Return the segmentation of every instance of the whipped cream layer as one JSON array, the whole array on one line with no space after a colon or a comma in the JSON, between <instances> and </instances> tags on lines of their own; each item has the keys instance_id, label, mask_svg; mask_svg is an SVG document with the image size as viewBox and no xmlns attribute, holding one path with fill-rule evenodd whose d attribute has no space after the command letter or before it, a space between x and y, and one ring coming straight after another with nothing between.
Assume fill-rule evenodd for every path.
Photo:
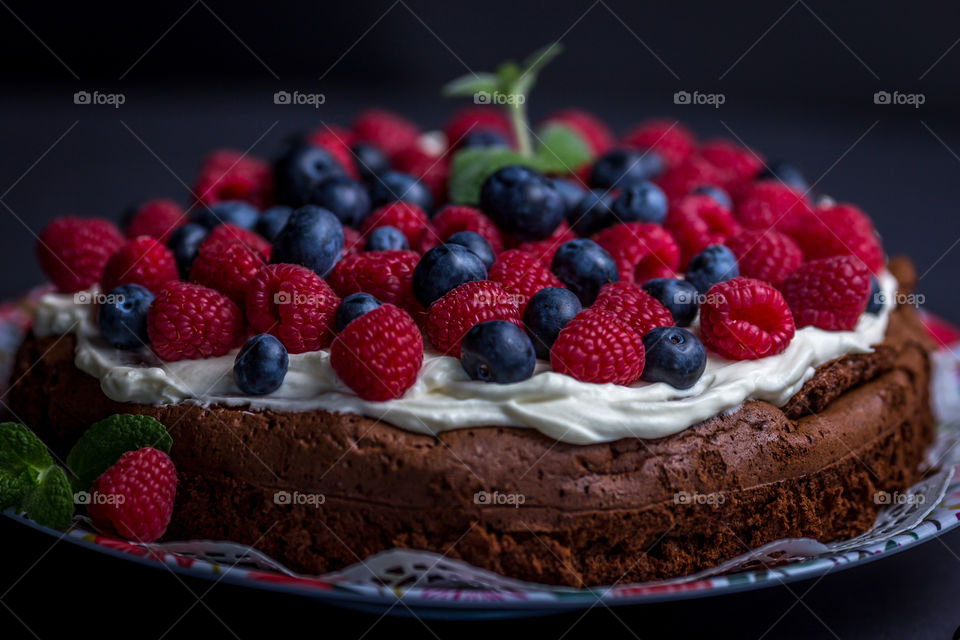
<instances>
[{"instance_id":1,"label":"whipped cream layer","mask_svg":"<svg viewBox=\"0 0 960 640\"><path fill-rule=\"evenodd\" d=\"M470 380L457 359L427 351L418 380L401 399L375 403L360 399L338 379L329 362L329 350L291 355L286 380L278 390L265 396L246 396L236 386L232 373L236 352L210 359L162 362L146 348L127 352L113 348L99 336L95 321L95 305L78 302L74 295L48 294L39 301L32 329L39 337L74 333L77 338L75 366L100 380L102 391L114 401L158 405L184 402L285 411L324 410L365 415L417 433L432 434L459 428L491 426L533 428L552 438L577 445L606 442L629 437L652 439L668 436L715 415L738 408L745 400L763 400L782 407L813 375L816 367L842 355L866 353L883 340L896 288L896 280L886 271L879 279L888 302L878 315L863 314L854 331L831 332L809 327L798 330L787 349L779 355L751 361L731 361L708 355L705 372L694 387L680 391L664 383L639 382L631 386L586 383L551 371L548 363L538 360L535 373L529 380L505 385ZM94 299L95 291L79 298Z\"/></svg>"}]
</instances>

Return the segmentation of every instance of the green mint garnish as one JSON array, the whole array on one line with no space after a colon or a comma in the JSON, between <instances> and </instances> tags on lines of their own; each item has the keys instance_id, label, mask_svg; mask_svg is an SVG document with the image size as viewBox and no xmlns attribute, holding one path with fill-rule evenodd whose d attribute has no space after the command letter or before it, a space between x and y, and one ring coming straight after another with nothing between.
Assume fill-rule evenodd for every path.
<instances>
[{"instance_id":1,"label":"green mint garnish","mask_svg":"<svg viewBox=\"0 0 960 640\"><path fill-rule=\"evenodd\" d=\"M12 508L19 511L25 511L28 516L39 524L62 530L70 526L74 511L73 495L65 473L55 464L46 448L36 435L22 424L0 422L0 509Z\"/></svg>"},{"instance_id":2,"label":"green mint garnish","mask_svg":"<svg viewBox=\"0 0 960 640\"><path fill-rule=\"evenodd\" d=\"M73 484L75 491L87 491L98 477L116 462L124 453L146 447L151 447L169 453L172 446L172 439L163 424L149 416L125 414L116 414L94 424L84 433L67 456L66 464L75 477Z\"/></svg>"},{"instance_id":3,"label":"green mint garnish","mask_svg":"<svg viewBox=\"0 0 960 640\"><path fill-rule=\"evenodd\" d=\"M568 173L591 161L593 156L592 152L580 136L567 127L557 124L545 126L538 134L539 147L536 156L536 168L546 173Z\"/></svg>"},{"instance_id":4,"label":"green mint garnish","mask_svg":"<svg viewBox=\"0 0 960 640\"><path fill-rule=\"evenodd\" d=\"M30 488L24 498L23 507L28 517L39 524L60 530L65 530L71 525L74 512L74 499L70 484L63 470L57 466L52 466L43 475L37 485Z\"/></svg>"},{"instance_id":5,"label":"green mint garnish","mask_svg":"<svg viewBox=\"0 0 960 640\"><path fill-rule=\"evenodd\" d=\"M26 470L37 482L41 472L47 469L53 465L53 461L45 446L32 431L18 423L6 422L0 424L0 473L10 476L17 476Z\"/></svg>"}]
</instances>

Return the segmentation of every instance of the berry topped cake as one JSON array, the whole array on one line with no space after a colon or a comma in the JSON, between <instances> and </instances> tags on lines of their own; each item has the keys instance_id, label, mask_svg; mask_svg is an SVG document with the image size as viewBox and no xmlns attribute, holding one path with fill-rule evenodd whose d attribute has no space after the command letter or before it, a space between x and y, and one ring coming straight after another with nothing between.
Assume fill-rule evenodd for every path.
<instances>
[{"instance_id":1,"label":"berry topped cake","mask_svg":"<svg viewBox=\"0 0 960 640\"><path fill-rule=\"evenodd\" d=\"M106 219L62 217L40 233L37 256L55 290L38 301L32 328L18 354L11 408L52 449L79 461L104 429L120 447L91 473L66 469L92 487L142 486L150 507L136 510L90 503L93 523L134 541L212 539L250 544L300 573L323 574L395 547L435 551L517 579L575 587L675 577L704 569L778 538L806 536L829 542L862 533L875 522L878 492L902 490L914 483L934 430L929 401L928 339L908 296L916 279L906 259L888 260L869 217L855 205L815 196L799 171L728 140L701 141L675 120L648 119L618 137L597 117L576 109L561 110L531 128L523 117L525 79L557 50L549 48L522 65L505 64L497 73L453 81L449 94L506 96L503 106L473 106L456 112L440 133L383 110L362 111L348 128L326 123L286 146L272 164L234 151L215 151L204 159L186 209L173 200L149 200L129 212L119 227ZM158 427L166 448L120 433Z\"/></svg>"}]
</instances>

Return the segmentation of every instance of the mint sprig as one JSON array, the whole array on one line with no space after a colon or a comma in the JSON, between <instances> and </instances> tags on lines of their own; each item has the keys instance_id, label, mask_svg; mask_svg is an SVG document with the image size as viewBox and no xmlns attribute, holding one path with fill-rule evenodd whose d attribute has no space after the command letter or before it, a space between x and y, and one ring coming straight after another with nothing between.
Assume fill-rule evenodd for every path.
<instances>
[{"instance_id":1,"label":"mint sprig","mask_svg":"<svg viewBox=\"0 0 960 640\"><path fill-rule=\"evenodd\" d=\"M70 526L74 511L74 504L69 482L63 470L55 465L47 449L32 431L19 423L0 423L0 509L13 509L26 512L27 516L39 524L62 530Z\"/></svg>"},{"instance_id":2,"label":"mint sprig","mask_svg":"<svg viewBox=\"0 0 960 640\"><path fill-rule=\"evenodd\" d=\"M87 491L96 479L116 462L124 453L146 447L151 447L169 453L172 446L172 439L163 424L150 416L131 414L115 414L96 423L86 430L68 454L66 464L75 476L73 486L76 491Z\"/></svg>"}]
</instances>

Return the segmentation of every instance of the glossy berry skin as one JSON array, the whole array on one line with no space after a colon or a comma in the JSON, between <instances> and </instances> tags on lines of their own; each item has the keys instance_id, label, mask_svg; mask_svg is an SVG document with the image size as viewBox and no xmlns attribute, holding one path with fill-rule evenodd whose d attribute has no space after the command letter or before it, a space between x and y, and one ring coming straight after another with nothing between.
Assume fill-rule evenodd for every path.
<instances>
[{"instance_id":1,"label":"glossy berry skin","mask_svg":"<svg viewBox=\"0 0 960 640\"><path fill-rule=\"evenodd\" d=\"M536 358L533 345L524 330L513 323L501 320L491 320L478 323L468 330L461 342L460 357L462 367L473 380L505 384L519 382L532 377L536 363Z\"/></svg>"},{"instance_id":2,"label":"glossy berry skin","mask_svg":"<svg viewBox=\"0 0 960 640\"><path fill-rule=\"evenodd\" d=\"M177 203L168 199L155 199L143 203L136 207L132 207L124 216L123 229L127 238L132 239L142 235L147 235L158 239L162 242L166 241L172 231L186 222L186 215L182 207Z\"/></svg>"},{"instance_id":3,"label":"glossy berry skin","mask_svg":"<svg viewBox=\"0 0 960 640\"><path fill-rule=\"evenodd\" d=\"M341 256L344 244L343 229L338 219L329 211L313 205L305 205L292 213L287 223L275 239L272 246L271 262L275 264L284 263L303 265L312 270L321 277L326 277Z\"/></svg>"},{"instance_id":4,"label":"glossy berry skin","mask_svg":"<svg viewBox=\"0 0 960 640\"><path fill-rule=\"evenodd\" d=\"M433 199L429 189L413 176L395 171L386 171L375 178L371 183L370 189L371 207L377 208L392 202L401 201L415 205L428 212L433 210Z\"/></svg>"},{"instance_id":5,"label":"glossy berry skin","mask_svg":"<svg viewBox=\"0 0 960 640\"><path fill-rule=\"evenodd\" d=\"M294 354L320 350L327 347L332 339L334 315L340 300L328 284L315 273L305 267L291 264L271 264L261 268L250 283L244 301L247 320L258 332L270 333L279 339L290 353Z\"/></svg>"},{"instance_id":6,"label":"glossy berry skin","mask_svg":"<svg viewBox=\"0 0 960 640\"><path fill-rule=\"evenodd\" d=\"M207 206L197 206L191 216L191 221L201 225L208 229L212 229L220 224L229 223L245 229L252 229L259 216L259 212L254 206L247 202L239 200L230 200L213 203Z\"/></svg>"},{"instance_id":7,"label":"glossy berry skin","mask_svg":"<svg viewBox=\"0 0 960 640\"><path fill-rule=\"evenodd\" d=\"M156 295L147 312L147 329L153 351L162 359L168 361L206 358L224 355L235 345L243 325L243 316L238 306L224 295L214 290L195 284L174 281L166 284Z\"/></svg>"},{"instance_id":8,"label":"glossy berry skin","mask_svg":"<svg viewBox=\"0 0 960 640\"><path fill-rule=\"evenodd\" d=\"M167 246L173 254L181 279L188 280L191 268L200 246L206 238L209 232L208 228L196 223L188 223L174 230L167 241Z\"/></svg>"},{"instance_id":9,"label":"glossy berry skin","mask_svg":"<svg viewBox=\"0 0 960 640\"><path fill-rule=\"evenodd\" d=\"M101 291L109 291L122 284L138 284L155 293L167 282L178 279L177 265L172 252L158 240L149 236L141 236L128 242L114 253L105 265L101 281Z\"/></svg>"},{"instance_id":10,"label":"glossy berry skin","mask_svg":"<svg viewBox=\"0 0 960 640\"><path fill-rule=\"evenodd\" d=\"M366 238L366 251L405 250L409 249L409 245L406 236L400 231L394 227L390 226L384 226L373 229Z\"/></svg>"},{"instance_id":11,"label":"glossy berry skin","mask_svg":"<svg viewBox=\"0 0 960 640\"><path fill-rule=\"evenodd\" d=\"M258 219L254 227L254 231L271 243L273 242L282 229L286 224L293 210L291 207L284 205L276 205L264 211Z\"/></svg>"},{"instance_id":12,"label":"glossy berry skin","mask_svg":"<svg viewBox=\"0 0 960 640\"><path fill-rule=\"evenodd\" d=\"M496 258L490 243L477 233L469 231L462 231L450 235L447 239L445 244L455 244L463 246L467 248L478 256L489 271Z\"/></svg>"},{"instance_id":13,"label":"glossy berry skin","mask_svg":"<svg viewBox=\"0 0 960 640\"><path fill-rule=\"evenodd\" d=\"M570 226L579 236L590 236L614 223L616 219L613 212L614 197L606 190L602 189L592 189L587 191L569 213L567 219Z\"/></svg>"},{"instance_id":14,"label":"glossy berry skin","mask_svg":"<svg viewBox=\"0 0 960 640\"><path fill-rule=\"evenodd\" d=\"M232 239L219 242L203 242L191 269L190 281L219 291L241 306L244 302L245 294L250 282L264 264L261 254L238 240Z\"/></svg>"},{"instance_id":15,"label":"glossy berry skin","mask_svg":"<svg viewBox=\"0 0 960 640\"><path fill-rule=\"evenodd\" d=\"M489 279L499 283L508 292L517 296L517 301L522 313L530 298L538 291L547 287L561 287L562 283L539 258L527 252L517 249L511 249L499 254L495 262L488 272Z\"/></svg>"},{"instance_id":16,"label":"glossy berry skin","mask_svg":"<svg viewBox=\"0 0 960 640\"><path fill-rule=\"evenodd\" d=\"M348 256L339 261L327 279L330 285L339 296L345 297L358 292L370 293L383 303L389 303L411 311L415 310L417 305L413 298L412 285L413 271L421 258L415 251L391 251L363 252Z\"/></svg>"},{"instance_id":17,"label":"glossy berry skin","mask_svg":"<svg viewBox=\"0 0 960 640\"><path fill-rule=\"evenodd\" d=\"M711 198L718 204L726 209L733 210L733 202L730 196L726 191L719 187L711 185L699 185L691 191L691 195L705 195Z\"/></svg>"},{"instance_id":18,"label":"glossy berry skin","mask_svg":"<svg viewBox=\"0 0 960 640\"><path fill-rule=\"evenodd\" d=\"M875 315L880 313L886 303L886 297L880 286L878 279L871 273L870 280L870 292L865 311L865 313Z\"/></svg>"},{"instance_id":19,"label":"glossy berry skin","mask_svg":"<svg viewBox=\"0 0 960 640\"><path fill-rule=\"evenodd\" d=\"M380 207L373 211L364 221L360 228L361 233L365 235L370 234L374 229L386 226L392 227L403 233L410 247L417 243L428 224L427 214L417 205L398 201Z\"/></svg>"},{"instance_id":20,"label":"glossy berry skin","mask_svg":"<svg viewBox=\"0 0 960 640\"><path fill-rule=\"evenodd\" d=\"M654 152L642 152L630 149L615 149L606 153L598 158L594 164L590 176L590 183L592 187L601 189L626 188L648 180L659 174L663 167L662 159Z\"/></svg>"},{"instance_id":21,"label":"glossy berry skin","mask_svg":"<svg viewBox=\"0 0 960 640\"><path fill-rule=\"evenodd\" d=\"M627 324L608 311L587 309L579 314L561 330L551 349L550 359L553 372L568 375L583 382L630 385L638 379L644 366L644 351L642 339Z\"/></svg>"},{"instance_id":22,"label":"glossy berry skin","mask_svg":"<svg viewBox=\"0 0 960 640\"><path fill-rule=\"evenodd\" d=\"M382 304L376 297L367 293L359 292L348 295L342 299L335 313L334 320L336 330L339 334L353 320L378 307Z\"/></svg>"},{"instance_id":23,"label":"glossy berry skin","mask_svg":"<svg viewBox=\"0 0 960 640\"><path fill-rule=\"evenodd\" d=\"M793 314L797 327L813 326L828 331L849 331L854 329L868 302L871 286L870 278L871 272L861 260L854 256L845 255L809 261L798 268L785 279L781 288L783 295Z\"/></svg>"},{"instance_id":24,"label":"glossy berry skin","mask_svg":"<svg viewBox=\"0 0 960 640\"><path fill-rule=\"evenodd\" d=\"M343 225L357 228L371 211L371 204L370 197L366 189L361 183L344 176L335 176L321 182L312 189L308 198L308 203L316 205L331 212L340 220Z\"/></svg>"},{"instance_id":25,"label":"glossy berry skin","mask_svg":"<svg viewBox=\"0 0 960 640\"><path fill-rule=\"evenodd\" d=\"M674 276L680 262L680 250L670 233L660 226L652 223L633 222L614 225L594 235L592 239L610 254L616 264L621 281L641 284L652 278Z\"/></svg>"},{"instance_id":26,"label":"glossy berry skin","mask_svg":"<svg viewBox=\"0 0 960 640\"><path fill-rule=\"evenodd\" d=\"M710 245L694 256L691 260L686 273L686 281L694 285L699 293L704 294L715 284L738 276L739 272L736 258L731 250L722 245Z\"/></svg>"},{"instance_id":27,"label":"glossy berry skin","mask_svg":"<svg viewBox=\"0 0 960 640\"><path fill-rule=\"evenodd\" d=\"M698 299L699 293L694 285L684 280L661 278L648 280L642 285L643 289L662 304L671 313L675 325L679 327L687 327L693 322L697 315L699 308Z\"/></svg>"},{"instance_id":28,"label":"glossy berry skin","mask_svg":"<svg viewBox=\"0 0 960 640\"><path fill-rule=\"evenodd\" d=\"M480 129L471 132L462 137L456 146L457 149L478 148L507 148L510 146L507 138L498 132L492 130Z\"/></svg>"},{"instance_id":29,"label":"glossy berry skin","mask_svg":"<svg viewBox=\"0 0 960 640\"><path fill-rule=\"evenodd\" d=\"M417 250L421 253L425 253L435 246L443 243L455 233L463 231L468 231L476 233L483 237L489 244L495 255L503 251L504 245L502 234L493 221L479 210L472 207L460 205L448 205L439 211L430 221L426 228L421 232L416 244Z\"/></svg>"},{"instance_id":30,"label":"glossy berry skin","mask_svg":"<svg viewBox=\"0 0 960 640\"><path fill-rule=\"evenodd\" d=\"M695 385L703 373L706 363L706 353L702 343L691 331L677 327L659 327L651 330L643 338L645 361L641 379L648 382L664 382L678 389L687 389Z\"/></svg>"},{"instance_id":31,"label":"glossy berry skin","mask_svg":"<svg viewBox=\"0 0 960 640\"><path fill-rule=\"evenodd\" d=\"M778 287L788 275L803 263L803 252L790 237L783 233L774 230L760 231L744 229L727 238L725 244L736 257L740 274L746 277L765 280Z\"/></svg>"},{"instance_id":32,"label":"glossy berry skin","mask_svg":"<svg viewBox=\"0 0 960 640\"><path fill-rule=\"evenodd\" d=\"M638 222L662 224L666 216L668 208L666 196L662 190L651 182L644 181L623 189L619 195L614 199L612 206L613 215L618 222Z\"/></svg>"},{"instance_id":33,"label":"glossy berry skin","mask_svg":"<svg viewBox=\"0 0 960 640\"><path fill-rule=\"evenodd\" d=\"M345 175L343 168L331 153L319 147L304 145L291 145L290 149L274 164L274 177L276 185L276 199L278 203L298 207L308 203L311 194L316 185L332 177Z\"/></svg>"},{"instance_id":34,"label":"glossy berry skin","mask_svg":"<svg viewBox=\"0 0 960 640\"><path fill-rule=\"evenodd\" d=\"M154 298L153 294L143 287L135 284L126 284L109 291L104 301L98 305L97 320L100 333L115 349L136 349L149 343L146 318L148 309Z\"/></svg>"},{"instance_id":35,"label":"glossy berry skin","mask_svg":"<svg viewBox=\"0 0 960 640\"><path fill-rule=\"evenodd\" d=\"M414 297L424 307L428 307L435 301L441 298L450 291L467 282L485 280L487 276L487 269L479 256L464 246L456 244L444 244L431 249L421 258L414 270L412 284Z\"/></svg>"},{"instance_id":36,"label":"glossy berry skin","mask_svg":"<svg viewBox=\"0 0 960 640\"><path fill-rule=\"evenodd\" d=\"M423 329L434 348L442 353L458 357L461 340L468 330L479 322L490 320L503 320L521 326L522 322L515 294L508 293L499 283L488 280L466 282L431 304Z\"/></svg>"},{"instance_id":37,"label":"glossy berry skin","mask_svg":"<svg viewBox=\"0 0 960 640\"><path fill-rule=\"evenodd\" d=\"M551 270L565 286L575 293L585 307L594 302L601 287L609 282L617 282L619 277L616 265L611 255L592 240L581 238L564 243L558 248L551 262Z\"/></svg>"},{"instance_id":38,"label":"glossy berry skin","mask_svg":"<svg viewBox=\"0 0 960 640\"><path fill-rule=\"evenodd\" d=\"M375 180L376 176L390 169L389 161L383 153L373 145L366 143L356 143L351 148L353 156L353 163L358 174L364 182L369 183Z\"/></svg>"},{"instance_id":39,"label":"glossy berry skin","mask_svg":"<svg viewBox=\"0 0 960 640\"><path fill-rule=\"evenodd\" d=\"M670 312L654 298L637 285L621 281L604 285L590 309L608 311L630 326L633 331L641 337L654 328L658 327L671 326L673 322Z\"/></svg>"},{"instance_id":40,"label":"glossy berry skin","mask_svg":"<svg viewBox=\"0 0 960 640\"><path fill-rule=\"evenodd\" d=\"M563 200L566 208L566 217L570 216L573 209L580 201L587 192L579 183L568 179L555 178L550 181Z\"/></svg>"},{"instance_id":41,"label":"glossy berry skin","mask_svg":"<svg viewBox=\"0 0 960 640\"><path fill-rule=\"evenodd\" d=\"M771 179L780 181L802 193L806 193L810 187L808 181L798 167L788 162L776 161L771 161L765 167L757 177L758 180Z\"/></svg>"},{"instance_id":42,"label":"glossy berry skin","mask_svg":"<svg viewBox=\"0 0 960 640\"><path fill-rule=\"evenodd\" d=\"M763 281L739 277L715 284L707 293L701 306L700 319L700 336L705 347L729 360L753 360L781 353L787 348L795 333L795 326L793 316L782 294L770 284Z\"/></svg>"},{"instance_id":43,"label":"glossy berry skin","mask_svg":"<svg viewBox=\"0 0 960 640\"><path fill-rule=\"evenodd\" d=\"M534 169L519 165L511 165L500 169L489 176L481 186L480 201L481 210L496 223L502 231L513 235L522 240L536 240L548 237L557 227L563 219L566 208L564 201L551 181Z\"/></svg>"},{"instance_id":44,"label":"glossy berry skin","mask_svg":"<svg viewBox=\"0 0 960 640\"><path fill-rule=\"evenodd\" d=\"M288 367L289 360L287 350L278 339L268 334L258 334L247 340L236 357L233 369L234 380L242 392L252 395L264 395L277 390L283 383Z\"/></svg>"},{"instance_id":45,"label":"glossy berry skin","mask_svg":"<svg viewBox=\"0 0 960 640\"><path fill-rule=\"evenodd\" d=\"M83 290L100 280L105 266L113 254L123 246L124 238L112 223L103 219L83 219L72 216L64 216L51 221L40 234L36 247L37 259L44 273L61 292L71 293Z\"/></svg>"},{"instance_id":46,"label":"glossy berry skin","mask_svg":"<svg viewBox=\"0 0 960 640\"><path fill-rule=\"evenodd\" d=\"M550 349L560 332L566 324L582 311L583 307L576 295L568 289L560 287L547 287L536 292L529 300L524 311L523 320L538 358L549 360L550 354Z\"/></svg>"}]
</instances>

